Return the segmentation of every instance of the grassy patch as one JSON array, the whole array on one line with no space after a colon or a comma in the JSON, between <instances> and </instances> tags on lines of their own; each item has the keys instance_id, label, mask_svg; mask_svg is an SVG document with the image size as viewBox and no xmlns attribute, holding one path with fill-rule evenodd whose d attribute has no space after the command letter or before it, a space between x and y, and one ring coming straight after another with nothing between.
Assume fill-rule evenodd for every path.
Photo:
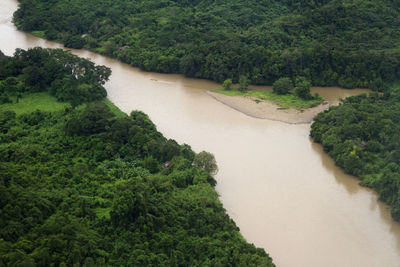
<instances>
[{"instance_id":1,"label":"grassy patch","mask_svg":"<svg viewBox=\"0 0 400 267\"><path fill-rule=\"evenodd\" d=\"M95 52L100 54L104 54L105 50L103 47L99 47L91 49Z\"/></svg>"},{"instance_id":2,"label":"grassy patch","mask_svg":"<svg viewBox=\"0 0 400 267\"><path fill-rule=\"evenodd\" d=\"M271 92L265 91L253 91L241 92L234 90L230 90L216 89L211 91L230 96L250 96L255 97L262 100L267 100L272 101L281 107L286 108L301 109L310 108L316 106L322 102L323 98L319 96L311 100L305 100L293 94L278 95Z\"/></svg>"},{"instance_id":3,"label":"grassy patch","mask_svg":"<svg viewBox=\"0 0 400 267\"><path fill-rule=\"evenodd\" d=\"M46 38L45 33L44 31L32 31L31 34L38 37L45 39Z\"/></svg>"},{"instance_id":4,"label":"grassy patch","mask_svg":"<svg viewBox=\"0 0 400 267\"><path fill-rule=\"evenodd\" d=\"M19 99L18 104L14 98L13 101L15 103L9 103L0 105L0 111L5 110L10 110L14 111L17 115L26 113L30 113L36 110L51 112L58 111L65 109L65 107L70 106L70 104L65 102L58 102L55 97L51 96L49 93L43 92L39 92L41 93L36 93L24 94L22 98Z\"/></svg>"},{"instance_id":5,"label":"grassy patch","mask_svg":"<svg viewBox=\"0 0 400 267\"><path fill-rule=\"evenodd\" d=\"M28 113L38 110L47 112L51 112L63 110L67 107L71 106L69 102L58 102L55 97L46 92L42 92L38 93L34 93L24 94L19 100L16 104L16 99L12 97L13 103L1 104L0 107L0 111L6 110L10 110L14 111L18 115ZM109 107L111 111L115 116L119 118L129 116L123 112L108 99L106 97L101 101ZM82 109L87 105L83 104L75 108Z\"/></svg>"}]
</instances>

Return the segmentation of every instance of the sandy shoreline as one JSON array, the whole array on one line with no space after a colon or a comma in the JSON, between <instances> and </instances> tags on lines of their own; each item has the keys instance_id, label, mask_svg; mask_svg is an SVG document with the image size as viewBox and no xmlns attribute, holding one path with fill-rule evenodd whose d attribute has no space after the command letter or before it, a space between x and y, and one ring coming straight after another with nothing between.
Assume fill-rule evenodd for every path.
<instances>
[{"instance_id":1,"label":"sandy shoreline","mask_svg":"<svg viewBox=\"0 0 400 267\"><path fill-rule=\"evenodd\" d=\"M289 109L283 109L271 101L265 100L261 100L258 104L255 97L239 96L229 96L209 91L206 93L218 101L244 114L254 118L263 119L273 120L291 124L306 124L311 123L314 117L319 113L329 108L332 103L324 102L319 105L315 107L303 110Z\"/></svg>"}]
</instances>

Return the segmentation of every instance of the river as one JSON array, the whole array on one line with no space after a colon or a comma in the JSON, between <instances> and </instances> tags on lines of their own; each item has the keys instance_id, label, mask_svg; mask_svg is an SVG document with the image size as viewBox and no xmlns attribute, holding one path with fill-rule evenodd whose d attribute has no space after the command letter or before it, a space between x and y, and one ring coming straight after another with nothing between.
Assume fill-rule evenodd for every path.
<instances>
[{"instance_id":1,"label":"river","mask_svg":"<svg viewBox=\"0 0 400 267\"><path fill-rule=\"evenodd\" d=\"M113 73L106 87L109 99L125 112L137 109L145 111L165 136L190 145L198 152L204 150L212 152L216 157L220 170L216 177L218 182L217 189L224 206L240 228L245 239L266 250L273 258L277 266L400 266L400 224L392 221L388 207L379 201L372 190L359 186L357 179L344 173L309 137L310 124L292 125L274 121L255 119L240 113L218 102L204 92L219 85L206 80L190 79L177 75L168 75L145 72L112 59L82 50L73 50L73 53L112 68ZM17 0L0 0L0 50L10 56L16 48L27 48L38 46L54 48L62 46L16 30L11 21L12 14L17 8ZM330 101L360 92L333 88L313 88Z\"/></svg>"}]
</instances>

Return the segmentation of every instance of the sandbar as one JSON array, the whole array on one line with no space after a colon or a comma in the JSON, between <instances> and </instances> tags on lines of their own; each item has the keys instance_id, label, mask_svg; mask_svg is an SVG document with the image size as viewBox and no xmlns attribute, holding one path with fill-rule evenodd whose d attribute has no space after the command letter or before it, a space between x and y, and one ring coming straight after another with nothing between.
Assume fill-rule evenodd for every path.
<instances>
[{"instance_id":1,"label":"sandbar","mask_svg":"<svg viewBox=\"0 0 400 267\"><path fill-rule=\"evenodd\" d=\"M247 96L229 96L221 94L215 92L207 91L207 94L214 98L216 100L246 115L254 118L278 121L291 124L308 124L312 122L314 117L319 113L329 108L334 103L327 102L325 101L317 106L310 108L299 110L282 108L273 102L268 100L261 100L255 97Z\"/></svg>"}]
</instances>

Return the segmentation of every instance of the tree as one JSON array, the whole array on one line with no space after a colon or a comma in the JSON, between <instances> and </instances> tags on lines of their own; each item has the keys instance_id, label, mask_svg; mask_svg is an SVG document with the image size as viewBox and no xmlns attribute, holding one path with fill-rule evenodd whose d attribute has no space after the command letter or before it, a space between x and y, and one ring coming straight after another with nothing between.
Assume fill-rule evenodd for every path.
<instances>
[{"instance_id":1,"label":"tree","mask_svg":"<svg viewBox=\"0 0 400 267\"><path fill-rule=\"evenodd\" d=\"M3 92L14 94L20 91L21 83L16 77L8 77L8 78L1 82L0 83L0 93Z\"/></svg>"},{"instance_id":2,"label":"tree","mask_svg":"<svg viewBox=\"0 0 400 267\"><path fill-rule=\"evenodd\" d=\"M85 39L84 39L79 36L74 35L72 36L68 36L64 42L65 46L69 48L81 49L86 44Z\"/></svg>"},{"instance_id":3,"label":"tree","mask_svg":"<svg viewBox=\"0 0 400 267\"><path fill-rule=\"evenodd\" d=\"M226 79L223 83L223 85L222 85L225 90L231 90L232 83L232 79Z\"/></svg>"},{"instance_id":4,"label":"tree","mask_svg":"<svg viewBox=\"0 0 400 267\"><path fill-rule=\"evenodd\" d=\"M88 104L83 112L81 116L72 116L66 123L65 127L66 133L71 135L75 134L82 135L93 134L97 133L104 132L109 125L110 124L109 119L114 116L107 105L102 102L94 102Z\"/></svg>"},{"instance_id":5,"label":"tree","mask_svg":"<svg viewBox=\"0 0 400 267\"><path fill-rule=\"evenodd\" d=\"M12 100L10 98L8 94L4 93L2 94L0 94L0 104L12 103Z\"/></svg>"},{"instance_id":6,"label":"tree","mask_svg":"<svg viewBox=\"0 0 400 267\"><path fill-rule=\"evenodd\" d=\"M247 77L247 76L242 75L241 77L240 75L239 81L239 85L238 90L240 91L244 91L248 90L249 81Z\"/></svg>"},{"instance_id":7,"label":"tree","mask_svg":"<svg viewBox=\"0 0 400 267\"><path fill-rule=\"evenodd\" d=\"M277 94L287 94L293 87L292 81L287 77L283 77L281 78L280 78L273 83L273 92Z\"/></svg>"},{"instance_id":8,"label":"tree","mask_svg":"<svg viewBox=\"0 0 400 267\"><path fill-rule=\"evenodd\" d=\"M0 113L0 133L7 133L8 131L11 127L16 117L16 113L13 111L6 110L1 112ZM0 102L1 104L1 99Z\"/></svg>"},{"instance_id":9,"label":"tree","mask_svg":"<svg viewBox=\"0 0 400 267\"><path fill-rule=\"evenodd\" d=\"M42 68L35 66L27 66L23 71L25 77L25 81L26 85L33 87L38 90L41 90L45 85L46 78L46 74Z\"/></svg>"},{"instance_id":10,"label":"tree","mask_svg":"<svg viewBox=\"0 0 400 267\"><path fill-rule=\"evenodd\" d=\"M202 169L210 174L214 175L218 172L218 168L214 155L208 152L204 151L201 152L195 156L193 163L193 165Z\"/></svg>"},{"instance_id":11,"label":"tree","mask_svg":"<svg viewBox=\"0 0 400 267\"><path fill-rule=\"evenodd\" d=\"M155 173L159 171L160 169L160 163L155 159L151 156L147 156L143 161L143 167L149 170L151 174L152 173Z\"/></svg>"},{"instance_id":12,"label":"tree","mask_svg":"<svg viewBox=\"0 0 400 267\"><path fill-rule=\"evenodd\" d=\"M307 100L312 99L312 96L310 92L311 86L311 84L305 77L299 76L297 77L296 78L296 86L294 90L296 95L301 98Z\"/></svg>"}]
</instances>

